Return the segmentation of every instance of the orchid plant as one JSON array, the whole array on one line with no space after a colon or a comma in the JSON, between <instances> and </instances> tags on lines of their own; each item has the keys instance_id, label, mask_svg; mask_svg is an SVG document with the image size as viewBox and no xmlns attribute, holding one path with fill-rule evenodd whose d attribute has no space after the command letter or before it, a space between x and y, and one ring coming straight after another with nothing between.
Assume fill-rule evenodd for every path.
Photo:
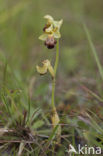
<instances>
[{"instance_id":1,"label":"orchid plant","mask_svg":"<svg viewBox=\"0 0 103 156\"><path fill-rule=\"evenodd\" d=\"M57 21L54 20L52 16L48 15L44 16L44 17L47 21L45 27L43 29L43 34L38 38L43 41L44 41L45 46L49 49L51 49L55 47L56 44L56 58L54 67L52 66L50 61L48 59L43 61L42 64L44 65L41 67L37 65L36 67L37 71L40 75L43 75L47 73L48 72L49 72L52 78L52 94L51 99L52 113L52 117L51 117L53 128L54 128L58 125L57 135L60 141L61 130L61 126L59 125L60 121L55 105L55 90L56 76L57 70L59 59L59 39L61 38L60 29L63 22L63 20Z\"/></svg>"}]
</instances>

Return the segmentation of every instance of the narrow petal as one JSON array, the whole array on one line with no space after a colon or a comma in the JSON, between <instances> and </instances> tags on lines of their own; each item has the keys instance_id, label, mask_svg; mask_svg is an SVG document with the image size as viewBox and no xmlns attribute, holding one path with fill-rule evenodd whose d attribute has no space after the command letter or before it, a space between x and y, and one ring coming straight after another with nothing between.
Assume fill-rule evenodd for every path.
<instances>
[{"instance_id":1,"label":"narrow petal","mask_svg":"<svg viewBox=\"0 0 103 156\"><path fill-rule=\"evenodd\" d=\"M45 41L46 41L46 40L48 36L48 34L44 34L40 36L39 39Z\"/></svg>"},{"instance_id":2,"label":"narrow petal","mask_svg":"<svg viewBox=\"0 0 103 156\"><path fill-rule=\"evenodd\" d=\"M45 15L44 17L45 19L53 21L54 20L53 17L49 15Z\"/></svg>"},{"instance_id":3,"label":"narrow petal","mask_svg":"<svg viewBox=\"0 0 103 156\"><path fill-rule=\"evenodd\" d=\"M58 38L56 39L61 38L61 35L59 31L55 31L57 32L54 32L53 36L54 34L54 38Z\"/></svg>"},{"instance_id":4,"label":"narrow petal","mask_svg":"<svg viewBox=\"0 0 103 156\"><path fill-rule=\"evenodd\" d=\"M63 22L63 20L59 20L61 21L54 21L53 23L54 27L57 27L59 31L60 29L60 28Z\"/></svg>"}]
</instances>

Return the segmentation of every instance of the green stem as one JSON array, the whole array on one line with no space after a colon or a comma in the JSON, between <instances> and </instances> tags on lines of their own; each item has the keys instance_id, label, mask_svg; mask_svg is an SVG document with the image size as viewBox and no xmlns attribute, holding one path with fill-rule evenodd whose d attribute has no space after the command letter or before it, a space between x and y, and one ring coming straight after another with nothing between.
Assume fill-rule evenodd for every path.
<instances>
[{"instance_id":1,"label":"green stem","mask_svg":"<svg viewBox=\"0 0 103 156\"><path fill-rule=\"evenodd\" d=\"M59 61L59 40L57 40L56 51L56 58L54 68L55 77L52 82L52 99L51 101L53 109L54 111L55 107L55 87L56 75Z\"/></svg>"},{"instance_id":2,"label":"green stem","mask_svg":"<svg viewBox=\"0 0 103 156\"><path fill-rule=\"evenodd\" d=\"M59 61L59 40L57 40L56 51L56 59L54 68L55 76L56 77L57 70Z\"/></svg>"},{"instance_id":3,"label":"green stem","mask_svg":"<svg viewBox=\"0 0 103 156\"><path fill-rule=\"evenodd\" d=\"M55 77L52 82L52 97L51 102L53 110L55 109Z\"/></svg>"}]
</instances>

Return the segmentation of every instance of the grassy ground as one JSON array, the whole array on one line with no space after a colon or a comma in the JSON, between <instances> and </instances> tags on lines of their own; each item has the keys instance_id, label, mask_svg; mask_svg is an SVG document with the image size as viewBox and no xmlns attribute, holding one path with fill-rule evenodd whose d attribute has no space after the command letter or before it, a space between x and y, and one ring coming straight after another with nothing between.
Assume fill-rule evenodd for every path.
<instances>
[{"instance_id":1,"label":"grassy ground","mask_svg":"<svg viewBox=\"0 0 103 156\"><path fill-rule=\"evenodd\" d=\"M69 154L65 151L69 148L69 144L71 144L77 149L77 144L92 146L100 146L103 150L103 108L103 76L102 61L103 57L102 53L103 47L102 43L103 41L103 22L102 18L103 10L103 2L99 0L81 0L75 1L71 0L65 1L58 0L52 1L42 0L14 0L0 0L0 156L4 156L8 155L12 156L31 156L48 155L65 156ZM49 51L48 50L38 38L41 33L45 23L43 16L46 14L50 14L56 19L63 19L64 21L61 31L62 37L60 40L60 58L56 84L56 107L61 121L60 121L62 129L61 138L61 144L56 143L55 134L56 129L52 130L51 119L51 108L50 104L51 96L51 81L50 76L40 77L35 68L37 64L43 60L49 58L50 58L53 63L56 49Z\"/></svg>"}]
</instances>

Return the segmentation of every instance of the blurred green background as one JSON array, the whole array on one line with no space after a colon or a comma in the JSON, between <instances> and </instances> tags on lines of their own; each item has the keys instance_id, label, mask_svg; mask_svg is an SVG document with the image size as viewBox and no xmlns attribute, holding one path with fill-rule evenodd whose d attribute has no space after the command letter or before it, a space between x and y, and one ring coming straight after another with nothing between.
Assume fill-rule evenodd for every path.
<instances>
[{"instance_id":1,"label":"blurred green background","mask_svg":"<svg viewBox=\"0 0 103 156\"><path fill-rule=\"evenodd\" d=\"M15 83L15 79L18 79L18 81L26 84L27 85L30 79L33 75L37 77L37 86L44 81L45 78L40 78L36 72L35 68L36 64L38 64L43 60L49 58L53 60L55 53L55 49L49 51L38 38L42 33L42 30L46 21L43 18L44 15L49 14L55 18L56 20L63 19L64 21L63 25L61 29L62 38L60 40L60 60L58 76L58 83L61 84L66 83L66 88L71 81L71 77L75 82L75 78L78 83L78 79L82 81L82 79L88 83L88 81L92 82L100 78L97 67L86 37L85 32L83 28L83 23L86 24L92 37L93 41L98 53L101 63L102 61L102 54L103 44L102 46L103 38L103 0L80 0L76 1L70 0L51 0L53 1L45 0L0 0L0 57L1 57L0 61L1 75L0 79L2 84L3 75L3 71L5 67L3 63L6 60L14 74L15 78L13 77L12 72L9 72L7 81L8 86L12 89L14 89L19 86Z\"/></svg>"}]
</instances>

